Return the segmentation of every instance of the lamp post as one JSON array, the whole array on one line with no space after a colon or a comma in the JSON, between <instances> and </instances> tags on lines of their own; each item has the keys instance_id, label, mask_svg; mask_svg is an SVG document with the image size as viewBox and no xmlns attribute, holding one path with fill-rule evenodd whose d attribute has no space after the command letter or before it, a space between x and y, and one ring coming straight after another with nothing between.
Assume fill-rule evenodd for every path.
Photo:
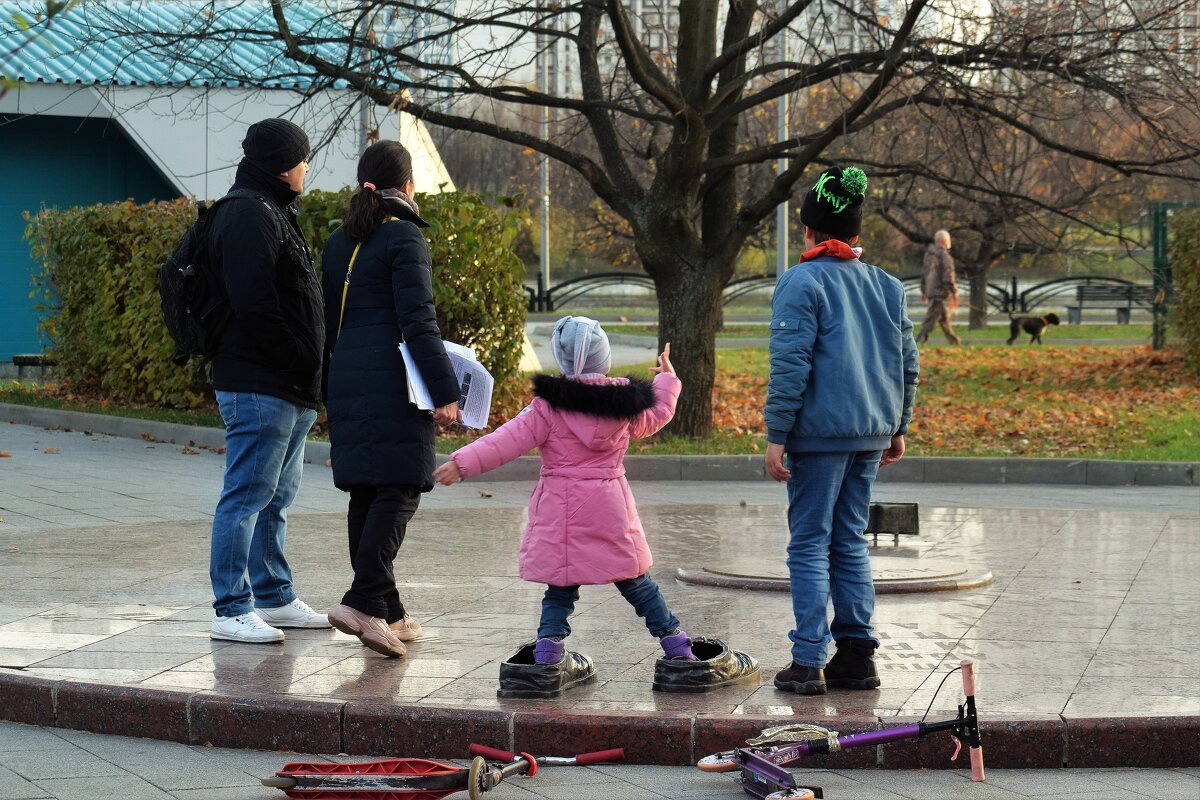
<instances>
[{"instance_id":1,"label":"lamp post","mask_svg":"<svg viewBox=\"0 0 1200 800\"><path fill-rule=\"evenodd\" d=\"M537 304L538 310L549 310L548 294L550 287L549 245L549 230L550 220L549 157L543 154L540 160L540 213L541 220L539 264L539 294ZM541 33L540 29L537 37L539 86L542 93L549 93L549 60L545 46L548 37ZM540 116L540 136L543 141L547 141L549 136L549 119L550 109L543 104ZM552 49L556 43L551 41Z\"/></svg>"},{"instance_id":2,"label":"lamp post","mask_svg":"<svg viewBox=\"0 0 1200 800\"><path fill-rule=\"evenodd\" d=\"M776 277L782 276L790 266L789 257L789 231L788 227L789 203L785 200L776 207ZM784 93L778 100L777 136L780 143L787 139L789 130L788 121L788 97ZM788 58L788 31L785 27L779 34L781 62L786 62ZM781 156L777 162L777 174L781 174L787 170L787 159Z\"/></svg>"}]
</instances>

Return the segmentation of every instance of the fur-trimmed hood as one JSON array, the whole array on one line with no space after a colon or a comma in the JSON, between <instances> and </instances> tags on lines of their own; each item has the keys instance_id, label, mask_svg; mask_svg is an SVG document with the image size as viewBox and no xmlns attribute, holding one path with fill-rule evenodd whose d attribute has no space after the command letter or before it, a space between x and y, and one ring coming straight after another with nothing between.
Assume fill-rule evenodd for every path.
<instances>
[{"instance_id":1,"label":"fur-trimmed hood","mask_svg":"<svg viewBox=\"0 0 1200 800\"><path fill-rule=\"evenodd\" d=\"M561 376L539 375L534 377L533 386L536 397L550 407L561 424L571 431L574 437L587 448L594 451L602 451L617 447L619 443L628 441L630 424L657 403L654 391L650 383L632 378L611 378L598 375L572 379Z\"/></svg>"},{"instance_id":2,"label":"fur-trimmed hood","mask_svg":"<svg viewBox=\"0 0 1200 800\"><path fill-rule=\"evenodd\" d=\"M594 378L582 380L544 374L540 374L533 377L533 389L535 396L540 397L556 410L577 412L608 419L629 420L655 405L656 400L652 385L647 381L636 378Z\"/></svg>"}]
</instances>

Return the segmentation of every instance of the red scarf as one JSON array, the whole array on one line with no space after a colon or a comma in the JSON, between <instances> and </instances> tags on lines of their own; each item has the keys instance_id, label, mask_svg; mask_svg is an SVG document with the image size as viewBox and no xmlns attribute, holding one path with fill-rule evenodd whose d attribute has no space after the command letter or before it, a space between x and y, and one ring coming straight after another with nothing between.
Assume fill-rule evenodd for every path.
<instances>
[{"instance_id":1,"label":"red scarf","mask_svg":"<svg viewBox=\"0 0 1200 800\"><path fill-rule=\"evenodd\" d=\"M826 255L845 260L851 260L856 259L860 256L847 244L839 240L830 239L822 242L801 255L798 263L803 263Z\"/></svg>"}]
</instances>

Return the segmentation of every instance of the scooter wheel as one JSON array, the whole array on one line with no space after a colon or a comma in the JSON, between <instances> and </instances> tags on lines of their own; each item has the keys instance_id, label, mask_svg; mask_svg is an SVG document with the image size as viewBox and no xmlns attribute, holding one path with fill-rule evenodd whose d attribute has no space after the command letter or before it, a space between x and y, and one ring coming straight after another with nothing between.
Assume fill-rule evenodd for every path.
<instances>
[{"instance_id":1,"label":"scooter wheel","mask_svg":"<svg viewBox=\"0 0 1200 800\"><path fill-rule=\"evenodd\" d=\"M708 756L701 758L697 763L697 767L701 770L706 772L719 773L729 772L739 769L740 765L737 761L732 752L728 753L721 753Z\"/></svg>"},{"instance_id":2,"label":"scooter wheel","mask_svg":"<svg viewBox=\"0 0 1200 800\"><path fill-rule=\"evenodd\" d=\"M487 776L487 763L483 758L476 756L470 763L468 777L468 791L470 800L480 800L482 794L488 791L490 787L485 785L485 780Z\"/></svg>"},{"instance_id":3,"label":"scooter wheel","mask_svg":"<svg viewBox=\"0 0 1200 800\"><path fill-rule=\"evenodd\" d=\"M261 779L261 783L263 786L282 789L287 789L294 788L297 784L296 779L292 777L275 775L270 777Z\"/></svg>"}]
</instances>

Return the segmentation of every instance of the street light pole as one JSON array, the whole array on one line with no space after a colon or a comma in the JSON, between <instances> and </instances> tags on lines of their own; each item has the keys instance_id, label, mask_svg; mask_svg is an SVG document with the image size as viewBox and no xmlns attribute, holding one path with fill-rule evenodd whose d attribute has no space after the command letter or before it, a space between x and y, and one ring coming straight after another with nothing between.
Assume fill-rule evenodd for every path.
<instances>
[{"instance_id":1,"label":"street light pole","mask_svg":"<svg viewBox=\"0 0 1200 800\"><path fill-rule=\"evenodd\" d=\"M786 200L777 206L776 215L776 241L777 245L776 262L776 277L782 276L790 266L789 255L789 231L788 226L789 204ZM779 97L778 104L777 135L780 142L786 141L788 134L788 96L784 94ZM779 33L781 61L786 63L788 56L788 32L786 28ZM788 167L787 158L779 157L777 164L777 174L782 174Z\"/></svg>"},{"instance_id":2,"label":"street light pole","mask_svg":"<svg viewBox=\"0 0 1200 800\"><path fill-rule=\"evenodd\" d=\"M359 156L363 153L370 144L368 133L370 129L372 103L365 92L360 95L358 113L359 121ZM374 21L374 15L370 17L364 16L359 22L358 35L360 41L367 41L370 36ZM369 57L364 48L363 55Z\"/></svg>"},{"instance_id":3,"label":"street light pole","mask_svg":"<svg viewBox=\"0 0 1200 800\"><path fill-rule=\"evenodd\" d=\"M540 163L541 224L540 239L540 287L539 308L546 302L546 296L550 289L549 238L550 215L549 210L550 197L549 182L549 158L543 154ZM548 93L549 75L549 61L545 48L547 37L539 32L538 36L539 84L542 93ZM547 141L549 137L549 108L543 105L541 109L540 128L540 136L543 141ZM556 43L551 41L552 48Z\"/></svg>"}]
</instances>

